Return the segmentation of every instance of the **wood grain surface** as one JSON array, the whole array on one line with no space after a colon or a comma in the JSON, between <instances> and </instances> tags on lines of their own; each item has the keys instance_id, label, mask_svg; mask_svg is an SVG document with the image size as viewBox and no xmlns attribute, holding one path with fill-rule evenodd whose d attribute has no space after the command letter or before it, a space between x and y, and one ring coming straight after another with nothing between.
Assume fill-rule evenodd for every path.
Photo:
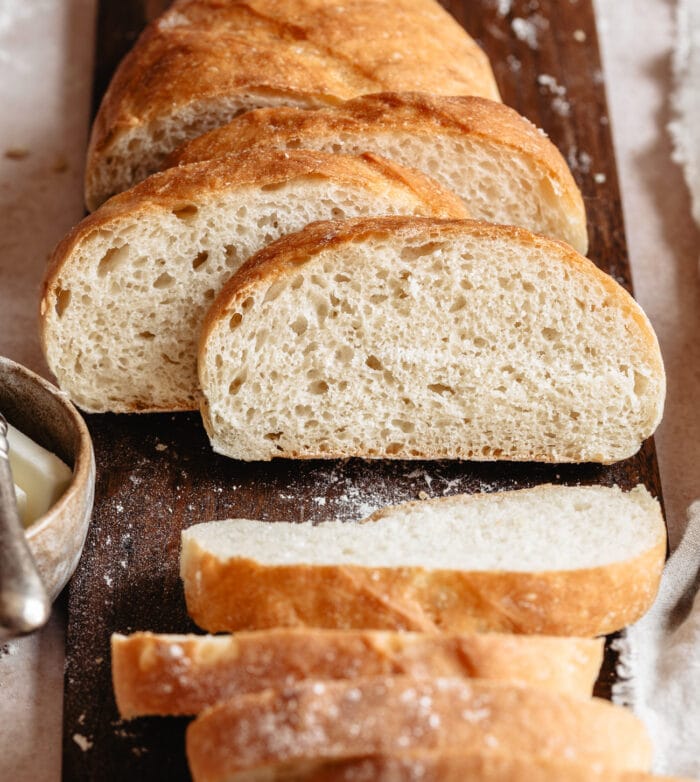
<instances>
[{"instance_id":1,"label":"wood grain surface","mask_svg":"<svg viewBox=\"0 0 700 782\"><path fill-rule=\"evenodd\" d=\"M86 417L93 437L98 470L94 516L82 559L70 586L64 712L64 780L145 780L188 780L183 739L186 720L148 718L124 723L118 719L111 686L108 637L115 631L187 632L196 630L186 615L178 571L180 530L200 521L236 516L277 520L359 518L379 506L419 497L530 486L542 482L616 484L628 489L642 481L659 497L660 485L653 445L649 440L637 456L614 466L580 465L556 466L505 463L316 461L244 465L212 454L197 414ZM585 196L591 243L590 257L629 290L631 283L619 193L591 0L515 0L511 4L490 0L444 0L443 5L468 29L490 56L504 101L546 130L567 159ZM146 21L168 4L162 0L104 0L100 3L95 80L96 106L120 57L131 45ZM609 696L614 660L609 652L596 692Z\"/></svg>"}]
</instances>

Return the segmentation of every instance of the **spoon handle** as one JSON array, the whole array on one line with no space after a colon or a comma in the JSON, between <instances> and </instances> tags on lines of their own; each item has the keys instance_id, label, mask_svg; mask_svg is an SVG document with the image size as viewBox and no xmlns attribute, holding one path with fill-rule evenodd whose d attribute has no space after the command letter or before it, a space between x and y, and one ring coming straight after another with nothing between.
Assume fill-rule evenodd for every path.
<instances>
[{"instance_id":1,"label":"spoon handle","mask_svg":"<svg viewBox=\"0 0 700 782\"><path fill-rule=\"evenodd\" d=\"M9 447L7 439L8 426L4 416L0 415L0 640L31 632L45 624L50 613L50 601L26 541L24 529L18 512L9 458Z\"/></svg>"}]
</instances>

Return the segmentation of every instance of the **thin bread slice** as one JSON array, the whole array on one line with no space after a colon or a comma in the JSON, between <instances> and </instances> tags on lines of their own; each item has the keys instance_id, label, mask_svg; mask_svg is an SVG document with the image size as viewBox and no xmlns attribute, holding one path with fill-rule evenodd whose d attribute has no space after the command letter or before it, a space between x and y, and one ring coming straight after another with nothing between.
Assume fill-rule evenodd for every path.
<instances>
[{"instance_id":1,"label":"thin bread slice","mask_svg":"<svg viewBox=\"0 0 700 782\"><path fill-rule=\"evenodd\" d=\"M477 222L396 217L317 223L264 249L231 278L207 315L200 344L199 367L203 419L215 451L239 459L369 457L611 463L633 455L657 426L663 409L665 376L657 339L642 309L619 284L565 244L520 229Z\"/></svg>"},{"instance_id":2,"label":"thin bread slice","mask_svg":"<svg viewBox=\"0 0 700 782\"><path fill-rule=\"evenodd\" d=\"M648 770L651 760L651 745L642 724L631 712L598 699L583 701L533 688L477 680L393 678L377 677L352 681L308 682L283 691L273 690L237 697L204 711L187 729L187 756L195 782L213 782L270 778L279 768L300 778L317 764L375 754L456 748L464 752L501 750L517 756L537 754L542 757L602 765L621 770Z\"/></svg>"},{"instance_id":3,"label":"thin bread slice","mask_svg":"<svg viewBox=\"0 0 700 782\"><path fill-rule=\"evenodd\" d=\"M673 777L657 776L642 772L616 770L596 764L575 763L570 761L546 759L536 756L516 756L502 752L465 752L451 751L399 753L391 755L380 755L320 765L304 775L305 782L692 782ZM266 780L287 779L283 769L279 769L279 777L273 772ZM220 782L220 778L213 776L207 782Z\"/></svg>"},{"instance_id":4,"label":"thin bread slice","mask_svg":"<svg viewBox=\"0 0 700 782\"><path fill-rule=\"evenodd\" d=\"M495 633L462 635L353 631L275 629L231 636L159 635L148 633L112 636L112 675L117 706L123 719L149 715L195 715L206 707L243 693L284 687L308 679L328 680L380 675L400 675L494 679L535 686L580 697L590 697L602 660L603 640L507 635Z\"/></svg>"},{"instance_id":5,"label":"thin bread slice","mask_svg":"<svg viewBox=\"0 0 700 782\"><path fill-rule=\"evenodd\" d=\"M288 105L310 108L335 104L359 95L387 90L418 90L443 94L472 94L498 100L499 95L487 57L465 31L435 0L285 0L181 0L149 25L118 68L104 97L93 127L86 170L86 200L91 209L157 170L165 156L183 142L223 124L242 111L263 106Z\"/></svg>"},{"instance_id":6,"label":"thin bread slice","mask_svg":"<svg viewBox=\"0 0 700 782\"><path fill-rule=\"evenodd\" d=\"M585 255L588 246L585 210L581 194L561 154L543 133L513 109L487 99L406 93L386 93L360 97L339 106L312 111L280 106L247 112L224 126L189 142L166 159L165 166L191 163L258 146L272 146L282 149L302 148L350 154L372 151L403 165L419 168L464 198L474 218L496 223L513 224L566 241Z\"/></svg>"},{"instance_id":7,"label":"thin bread slice","mask_svg":"<svg viewBox=\"0 0 700 782\"><path fill-rule=\"evenodd\" d=\"M445 216L465 216L464 202L430 179L372 155L341 156L309 151L254 150L250 153L178 168L159 174L115 198L80 223L56 248L47 274L41 306L43 342L46 358L60 385L83 410L120 412L195 409L197 405L196 344L203 316L223 284L245 259L268 243L319 218L400 213Z\"/></svg>"},{"instance_id":8,"label":"thin bread slice","mask_svg":"<svg viewBox=\"0 0 700 782\"><path fill-rule=\"evenodd\" d=\"M532 489L477 495L459 495L385 508L358 524L327 522L319 524L235 520L197 524L182 533L181 570L188 610L197 625L210 632L262 629L279 626L405 630L462 633L490 631L590 637L616 631L639 618L650 607L657 590L665 556L665 529L658 502L641 485L626 494L616 487L575 487L544 485Z\"/></svg>"}]
</instances>

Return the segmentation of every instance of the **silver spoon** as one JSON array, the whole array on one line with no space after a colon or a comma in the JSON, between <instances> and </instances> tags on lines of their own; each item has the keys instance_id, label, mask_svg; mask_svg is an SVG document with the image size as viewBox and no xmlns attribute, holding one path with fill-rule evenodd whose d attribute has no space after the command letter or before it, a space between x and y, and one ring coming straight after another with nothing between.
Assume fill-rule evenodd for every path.
<instances>
[{"instance_id":1,"label":"silver spoon","mask_svg":"<svg viewBox=\"0 0 700 782\"><path fill-rule=\"evenodd\" d=\"M49 599L26 540L24 529L18 512L11 469L8 456L9 448L7 437L8 427L6 419L0 413L0 641L31 632L44 625L48 619L51 607Z\"/></svg>"}]
</instances>

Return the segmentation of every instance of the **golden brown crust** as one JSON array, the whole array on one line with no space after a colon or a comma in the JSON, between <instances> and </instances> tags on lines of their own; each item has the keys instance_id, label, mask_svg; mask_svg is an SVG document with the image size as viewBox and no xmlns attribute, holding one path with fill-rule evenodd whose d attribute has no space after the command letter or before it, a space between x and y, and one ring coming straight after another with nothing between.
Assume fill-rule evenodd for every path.
<instances>
[{"instance_id":1,"label":"golden brown crust","mask_svg":"<svg viewBox=\"0 0 700 782\"><path fill-rule=\"evenodd\" d=\"M255 146L273 146L279 148L304 148L330 138L360 138L366 140L368 149L372 149L372 136L390 134L400 137L407 133L415 137L453 136L476 140L503 153L508 159L514 154L525 156L552 183L562 207L581 228L582 235L577 243L585 251L585 210L581 194L566 163L556 147L531 123L512 109L500 103L477 97L454 97L413 93L385 93L360 97L339 106L311 111L281 106L250 111L236 118L229 124L196 138L174 152L165 162L164 167L195 162L235 152L239 153Z\"/></svg>"},{"instance_id":2,"label":"golden brown crust","mask_svg":"<svg viewBox=\"0 0 700 782\"><path fill-rule=\"evenodd\" d=\"M79 262L78 253L82 244L99 231L120 231L125 223L153 218L172 211L201 206L223 194L247 188L266 188L303 178L319 178L378 194L397 187L414 195L422 211L444 216L468 216L468 210L460 198L420 172L404 168L373 154L357 156L336 155L302 150L286 152L268 149L256 149L246 153L171 169L148 178L131 189L114 197L74 227L53 251L44 279L40 307L40 326L42 345L49 364L54 369L51 353L52 312L60 286L61 275L71 275L71 266ZM133 412L193 409L192 401L173 400L167 407L159 408L151 404L125 404L118 412Z\"/></svg>"},{"instance_id":3,"label":"golden brown crust","mask_svg":"<svg viewBox=\"0 0 700 782\"><path fill-rule=\"evenodd\" d=\"M117 705L122 718L150 715L194 715L219 701L248 692L284 687L306 679L339 679L379 675L403 675L495 679L526 684L581 697L590 696L602 659L602 640L505 635L495 633L463 635L276 629L255 633L241 633L227 637L160 635L139 632L129 636L112 635L112 674Z\"/></svg>"},{"instance_id":4,"label":"golden brown crust","mask_svg":"<svg viewBox=\"0 0 700 782\"><path fill-rule=\"evenodd\" d=\"M393 678L380 677L344 682L306 683L284 691L269 690L262 693L237 697L204 711L187 729L187 756L196 782L211 782L235 778L233 774L260 769L273 769L309 761L317 763L372 755L421 750L440 752L457 748L464 753L499 749L520 757L537 754L544 758L602 765L617 769L647 771L651 761L651 745L642 724L630 712L597 699L583 701L537 689L477 680Z\"/></svg>"},{"instance_id":5,"label":"golden brown crust","mask_svg":"<svg viewBox=\"0 0 700 782\"><path fill-rule=\"evenodd\" d=\"M447 94L473 94L498 100L498 92L487 57L459 25L433 0L260 0L182 0L148 26L117 71L107 91L94 124L88 157L87 190L94 189L97 169L127 134L169 117L183 108L231 104L246 98L253 107L257 96L275 96L280 102L312 107L336 103L369 92L410 89Z\"/></svg>"},{"instance_id":6,"label":"golden brown crust","mask_svg":"<svg viewBox=\"0 0 700 782\"><path fill-rule=\"evenodd\" d=\"M422 752L373 756L327 764L315 769L305 778L307 782L467 782L571 782L685 782L679 778L662 777L640 772L622 771L560 760L553 760L535 756L517 757L501 752L466 753L456 750L439 753Z\"/></svg>"},{"instance_id":7,"label":"golden brown crust","mask_svg":"<svg viewBox=\"0 0 700 782\"><path fill-rule=\"evenodd\" d=\"M314 263L327 250L339 250L345 245L377 238L390 238L400 244L417 240L425 244L463 237L479 237L539 249L549 258L568 267L572 275L581 275L599 284L609 298L634 324L654 372L653 381L659 385L657 417L651 431L656 428L661 417L665 392L665 373L657 338L645 314L631 295L608 275L564 242L536 234L520 227L497 225L482 221L391 216L372 218L360 218L338 221L318 221L269 245L252 257L233 275L212 304L203 323L200 335L198 358L201 368L206 362L207 343L211 333L221 321L230 318L247 298L262 287L285 276L298 274L300 267ZM304 453L302 458L368 457L366 452ZM212 432L207 402L203 397L200 408L207 432ZM544 452L523 455L523 459L550 462L552 457ZM414 453L415 458L445 458L446 454ZM301 453L278 454L293 458L301 458ZM390 453L377 453L371 455L392 458Z\"/></svg>"},{"instance_id":8,"label":"golden brown crust","mask_svg":"<svg viewBox=\"0 0 700 782\"><path fill-rule=\"evenodd\" d=\"M665 555L665 540L660 540L652 549L630 560L599 567L566 571L516 572L427 570L419 567L379 568L357 566L265 565L243 558L219 559L190 541L184 546L181 564L188 612L198 625L209 632L252 630L280 627L307 627L460 633L495 632L590 637L614 632L640 618L650 607L657 592Z\"/></svg>"}]
</instances>

